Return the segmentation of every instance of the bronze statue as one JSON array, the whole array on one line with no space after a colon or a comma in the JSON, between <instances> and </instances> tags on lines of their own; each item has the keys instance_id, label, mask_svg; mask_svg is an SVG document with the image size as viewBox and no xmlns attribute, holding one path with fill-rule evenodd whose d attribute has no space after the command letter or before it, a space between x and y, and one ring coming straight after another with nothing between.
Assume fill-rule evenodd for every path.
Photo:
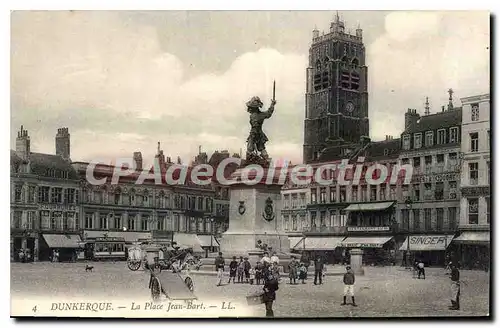
<instances>
[{"instance_id":1,"label":"bronze statue","mask_svg":"<svg viewBox=\"0 0 500 328\"><path fill-rule=\"evenodd\" d=\"M268 111L260 111L260 108L262 108L263 104L259 97L252 97L246 104L247 110L250 114L250 122L251 128L247 142L247 147L246 158L248 163L259 163L263 162L267 163L269 159L265 146L265 143L269 140L262 129L263 122L272 116L276 102L275 97L275 82L273 85L273 99L271 100L271 104Z\"/></svg>"}]
</instances>

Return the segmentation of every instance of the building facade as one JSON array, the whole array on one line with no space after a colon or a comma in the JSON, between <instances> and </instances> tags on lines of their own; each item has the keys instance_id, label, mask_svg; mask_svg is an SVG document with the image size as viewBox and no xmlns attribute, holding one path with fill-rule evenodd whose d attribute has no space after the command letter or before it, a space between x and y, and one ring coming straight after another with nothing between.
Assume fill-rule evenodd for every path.
<instances>
[{"instance_id":1,"label":"building facade","mask_svg":"<svg viewBox=\"0 0 500 328\"><path fill-rule=\"evenodd\" d=\"M369 136L368 102L367 67L365 61L365 49L362 36L362 29L357 28L354 35L346 33L344 23L337 15L331 24L329 33L320 35L316 28L313 32L312 44L309 50L309 63L306 73L307 77L304 131L303 162L308 163L317 160L324 149L333 146L339 147L344 144L354 144L359 142L362 136Z\"/></svg>"},{"instance_id":2,"label":"building facade","mask_svg":"<svg viewBox=\"0 0 500 328\"><path fill-rule=\"evenodd\" d=\"M461 234L453 241L459 245L460 260L464 268L488 268L490 259L490 217L491 213L490 166L491 157L490 118L490 94L481 95L462 98L462 141L461 150L463 154L460 183L461 196L460 203L460 216L459 229Z\"/></svg>"},{"instance_id":3,"label":"building facade","mask_svg":"<svg viewBox=\"0 0 500 328\"><path fill-rule=\"evenodd\" d=\"M63 244L77 248L80 241L79 231L81 222L80 211L80 190L78 177L70 162L69 155L69 149L70 135L67 128L58 129L56 137L56 155L31 152L29 132L21 126L16 139L16 150L11 150L11 165L10 169L11 185L11 260L17 261L21 250L26 254L30 254L30 259L35 261L42 260L47 260L51 257L53 249ZM61 251L61 258L72 256L74 254Z\"/></svg>"},{"instance_id":4,"label":"building facade","mask_svg":"<svg viewBox=\"0 0 500 328\"><path fill-rule=\"evenodd\" d=\"M294 185L291 180L288 180L281 190L282 203L282 208L281 212L282 216L282 225L286 234L289 236L290 244L290 248L293 249L297 246L298 242L302 240L304 231L308 231L310 220L308 215L307 206L310 202L310 186Z\"/></svg>"},{"instance_id":5,"label":"building facade","mask_svg":"<svg viewBox=\"0 0 500 328\"><path fill-rule=\"evenodd\" d=\"M405 115L405 129L401 136L402 149L399 159L401 165L410 164L413 168L413 177L410 185L402 185L401 198L398 204L398 219L401 228L408 236L399 249L403 252L402 257L409 262L411 258L423 260L427 265L443 265L448 251L452 256L457 255L451 242L457 230L460 210L460 191L459 186L460 180L462 108L454 108L452 101L452 93L450 89L450 99L446 110L444 105L439 113L431 114L427 105L425 115L420 116L415 109L409 109Z\"/></svg>"}]
</instances>

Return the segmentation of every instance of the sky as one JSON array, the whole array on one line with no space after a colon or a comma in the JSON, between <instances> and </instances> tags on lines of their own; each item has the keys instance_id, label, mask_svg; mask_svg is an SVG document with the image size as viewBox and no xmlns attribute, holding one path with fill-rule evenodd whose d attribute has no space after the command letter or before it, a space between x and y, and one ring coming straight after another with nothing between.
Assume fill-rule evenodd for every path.
<instances>
[{"instance_id":1,"label":"sky","mask_svg":"<svg viewBox=\"0 0 500 328\"><path fill-rule=\"evenodd\" d=\"M58 127L68 127L71 135L71 157L73 161L110 160L119 157L131 157L134 151L141 151L146 164L151 163L159 141L166 156L189 162L198 152L199 146L210 155L213 151L226 149L231 153L244 151L250 125L245 103L253 96L259 96L268 108L272 94L272 82L276 80L276 109L273 117L265 122L264 129L270 140L266 146L271 157L288 159L295 163L302 163L303 123L305 115L305 81L308 53L314 27L327 32L335 11L121 11L16 11L11 14L11 147L15 150L15 138L21 125L30 132L32 152L55 153L55 135ZM399 136L404 126L404 112L413 107L423 115L425 98L429 97L431 113L438 112L448 101L447 89L454 89L454 105L459 106L461 97L488 93L490 88L490 20L488 12L423 12L343 11L339 13L349 29L362 28L367 53L370 131L371 140L382 140L387 135Z\"/></svg>"}]
</instances>

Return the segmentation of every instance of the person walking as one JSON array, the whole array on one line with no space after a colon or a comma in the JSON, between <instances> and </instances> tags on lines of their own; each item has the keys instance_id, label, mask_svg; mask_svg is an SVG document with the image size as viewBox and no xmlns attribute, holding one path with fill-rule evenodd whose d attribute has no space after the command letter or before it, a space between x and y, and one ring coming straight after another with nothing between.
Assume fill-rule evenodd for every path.
<instances>
[{"instance_id":1,"label":"person walking","mask_svg":"<svg viewBox=\"0 0 500 328\"><path fill-rule=\"evenodd\" d=\"M458 269L455 264L451 264L451 272L450 276L451 282L451 300L452 306L449 307L450 310L460 310L460 273Z\"/></svg>"},{"instance_id":2,"label":"person walking","mask_svg":"<svg viewBox=\"0 0 500 328\"><path fill-rule=\"evenodd\" d=\"M221 252L219 252L219 254L217 258L215 260L215 268L217 272L217 276L218 280L217 286L221 286L222 279L224 270L225 262Z\"/></svg>"},{"instance_id":3,"label":"person walking","mask_svg":"<svg viewBox=\"0 0 500 328\"><path fill-rule=\"evenodd\" d=\"M305 284L305 280L307 277L307 268L304 263L301 262L299 265L299 280L303 281L302 282L302 284Z\"/></svg>"},{"instance_id":4,"label":"person walking","mask_svg":"<svg viewBox=\"0 0 500 328\"><path fill-rule=\"evenodd\" d=\"M420 260L417 266L418 268L418 278L419 280L422 274L423 278L424 280L425 278L425 266L422 260Z\"/></svg>"},{"instance_id":5,"label":"person walking","mask_svg":"<svg viewBox=\"0 0 500 328\"><path fill-rule=\"evenodd\" d=\"M290 284L296 284L297 272L298 264L295 259L296 259L294 255L293 257L292 255L291 260L288 266L289 270L289 274Z\"/></svg>"},{"instance_id":6,"label":"person walking","mask_svg":"<svg viewBox=\"0 0 500 328\"><path fill-rule=\"evenodd\" d=\"M320 286L322 284L322 280L324 267L325 266L323 258L318 254L315 259L314 265L315 269L314 285L318 285L317 284L319 278L319 282Z\"/></svg>"},{"instance_id":7,"label":"person walking","mask_svg":"<svg viewBox=\"0 0 500 328\"><path fill-rule=\"evenodd\" d=\"M274 317L273 307L273 303L276 299L276 292L279 288L279 284L276 278L269 269L264 276L264 284L263 291L264 289L263 300L265 305L266 313L266 317Z\"/></svg>"},{"instance_id":8,"label":"person walking","mask_svg":"<svg viewBox=\"0 0 500 328\"><path fill-rule=\"evenodd\" d=\"M357 306L355 302L354 291L355 276L354 273L349 265L347 266L346 267L346 272L344 275L343 280L344 286L343 303L340 305L347 305L346 301L347 297L347 296L351 296L352 302L352 306L356 307Z\"/></svg>"},{"instance_id":9,"label":"person walking","mask_svg":"<svg viewBox=\"0 0 500 328\"><path fill-rule=\"evenodd\" d=\"M233 285L235 282L238 265L238 263L236 259L236 256L233 256L232 260L229 265L229 276L228 285L231 281L231 278L233 281Z\"/></svg>"}]
</instances>

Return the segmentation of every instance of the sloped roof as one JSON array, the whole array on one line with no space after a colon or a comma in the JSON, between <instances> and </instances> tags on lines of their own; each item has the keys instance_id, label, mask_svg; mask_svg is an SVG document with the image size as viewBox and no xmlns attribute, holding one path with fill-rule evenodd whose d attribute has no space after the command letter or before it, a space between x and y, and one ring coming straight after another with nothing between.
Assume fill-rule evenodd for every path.
<instances>
[{"instance_id":1,"label":"sloped roof","mask_svg":"<svg viewBox=\"0 0 500 328\"><path fill-rule=\"evenodd\" d=\"M29 157L31 173L36 174L42 176L46 176L49 169L54 169L68 172L68 179L77 179L77 175L76 172L71 164L71 162L64 159L60 156L56 155L31 152ZM22 161L21 159L14 150L11 150L11 164L19 165Z\"/></svg>"},{"instance_id":2,"label":"sloped roof","mask_svg":"<svg viewBox=\"0 0 500 328\"><path fill-rule=\"evenodd\" d=\"M421 116L417 123L409 127L410 128L404 132L407 133L411 133L428 131L435 130L442 128L447 128L455 126L461 125L462 121L462 108L458 107L451 110L423 116Z\"/></svg>"}]
</instances>

